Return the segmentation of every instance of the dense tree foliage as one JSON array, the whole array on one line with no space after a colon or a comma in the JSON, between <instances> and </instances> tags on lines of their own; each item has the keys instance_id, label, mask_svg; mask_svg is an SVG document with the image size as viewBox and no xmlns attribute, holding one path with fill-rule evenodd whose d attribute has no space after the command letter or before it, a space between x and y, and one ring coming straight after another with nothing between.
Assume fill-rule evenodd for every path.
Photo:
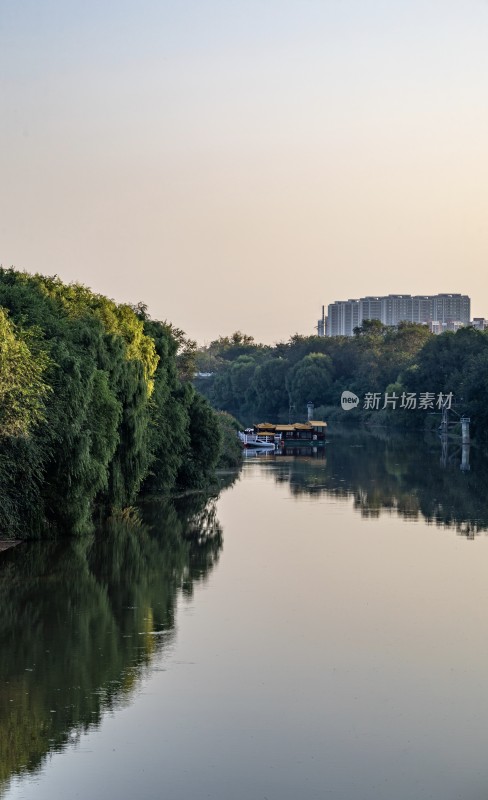
<instances>
[{"instance_id":1,"label":"dense tree foliage","mask_svg":"<svg viewBox=\"0 0 488 800\"><path fill-rule=\"evenodd\" d=\"M395 328L388 328L373 320L358 328L354 337L292 336L288 342L282 342L272 347L256 344L252 339L238 332L230 337L222 337L196 353L197 376L195 383L215 407L245 419L256 417L283 417L291 412L294 416L301 417L306 413L307 402L312 401L316 407L339 404L342 391L347 388L359 394L369 391L383 391L390 384L400 379L401 374L415 363L416 356L431 335L425 326L404 323Z\"/></svg>"},{"instance_id":2,"label":"dense tree foliage","mask_svg":"<svg viewBox=\"0 0 488 800\"><path fill-rule=\"evenodd\" d=\"M454 406L457 413L468 415L472 421L472 431L479 440L486 441L488 437L488 407L486 400L488 393L488 331L481 331L468 327L459 330L455 333L447 332L439 336L432 337L420 351L414 364L402 374L403 385L410 391L424 391L441 392L445 394L453 392Z\"/></svg>"},{"instance_id":3,"label":"dense tree foliage","mask_svg":"<svg viewBox=\"0 0 488 800\"><path fill-rule=\"evenodd\" d=\"M0 270L0 526L1 535L29 536L56 530L74 534L91 529L95 507L123 507L132 504L139 491L162 493L176 487L203 486L219 458L221 437L218 417L186 378L193 345L186 345L182 333L170 325L148 319L146 307L121 305L78 284L65 285L60 279Z\"/></svg>"},{"instance_id":4,"label":"dense tree foliage","mask_svg":"<svg viewBox=\"0 0 488 800\"><path fill-rule=\"evenodd\" d=\"M272 347L257 344L239 332L230 337L222 337L196 353L195 384L209 399L213 406L233 414L247 422L286 419L289 415L298 419L305 417L307 401L312 401L320 413L332 413L331 409L339 410L342 391L349 390L363 398L367 393L395 393L399 398L403 392L452 394L453 416L464 413L471 415L474 434L480 439L488 437L488 407L485 401L488 390L488 333L469 328L436 336L431 334L426 326L404 322L395 327L387 327L377 320L363 322L352 337L304 337L296 335ZM407 425L423 424L426 413L396 412L395 421ZM347 419L354 419L354 411Z\"/></svg>"},{"instance_id":5,"label":"dense tree foliage","mask_svg":"<svg viewBox=\"0 0 488 800\"><path fill-rule=\"evenodd\" d=\"M320 405L325 393L329 390L332 384L332 362L330 356L322 353L310 353L288 370L286 378L286 384L293 407L301 409L305 408L308 402Z\"/></svg>"},{"instance_id":6,"label":"dense tree foliage","mask_svg":"<svg viewBox=\"0 0 488 800\"><path fill-rule=\"evenodd\" d=\"M48 363L47 354L36 346L34 329L27 336L17 329L9 319L5 309L0 308L0 436L16 436L27 433L30 427L43 418L44 402L49 389L42 377Z\"/></svg>"}]
</instances>

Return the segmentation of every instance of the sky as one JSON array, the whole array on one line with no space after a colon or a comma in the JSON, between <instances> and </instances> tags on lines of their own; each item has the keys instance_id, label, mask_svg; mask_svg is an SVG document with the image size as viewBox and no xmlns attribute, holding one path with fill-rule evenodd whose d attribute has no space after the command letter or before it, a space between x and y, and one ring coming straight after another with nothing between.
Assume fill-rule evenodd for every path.
<instances>
[{"instance_id":1,"label":"sky","mask_svg":"<svg viewBox=\"0 0 488 800\"><path fill-rule=\"evenodd\" d=\"M169 321L202 344L238 329L268 344L287 339L294 333L313 334L323 304L367 294L461 292L472 296L472 316L488 316L488 0L137 0L0 0L0 264L85 284L119 302L145 302L152 317Z\"/></svg>"}]
</instances>

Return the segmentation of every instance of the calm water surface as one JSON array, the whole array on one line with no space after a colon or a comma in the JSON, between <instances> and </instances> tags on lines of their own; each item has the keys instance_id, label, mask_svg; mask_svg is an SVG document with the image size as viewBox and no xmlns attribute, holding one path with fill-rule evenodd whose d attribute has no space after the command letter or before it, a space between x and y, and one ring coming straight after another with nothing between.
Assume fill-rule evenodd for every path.
<instances>
[{"instance_id":1,"label":"calm water surface","mask_svg":"<svg viewBox=\"0 0 488 800\"><path fill-rule=\"evenodd\" d=\"M470 453L470 471L460 471L461 452L454 446L441 460L441 445L413 439L388 440L354 435L329 442L324 453L311 457L250 457L236 483L202 509L196 499L144 510L144 524L112 520L108 529L87 541L25 546L0 557L0 795L8 800L164 798L172 800L195 798L276 800L483 799L488 798L488 640L486 635L488 611L488 465L478 453Z\"/></svg>"}]
</instances>

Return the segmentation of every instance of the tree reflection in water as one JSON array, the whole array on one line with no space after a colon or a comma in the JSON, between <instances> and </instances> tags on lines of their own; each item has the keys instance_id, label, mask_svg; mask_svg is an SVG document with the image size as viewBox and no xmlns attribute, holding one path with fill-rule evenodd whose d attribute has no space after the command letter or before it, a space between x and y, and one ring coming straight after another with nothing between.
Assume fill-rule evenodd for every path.
<instances>
[{"instance_id":1,"label":"tree reflection in water","mask_svg":"<svg viewBox=\"0 0 488 800\"><path fill-rule=\"evenodd\" d=\"M364 517L377 517L385 513L394 513L406 519L424 518L427 522L455 529L461 535L472 537L488 528L488 501L485 488L488 484L488 457L474 447L470 454L471 468L469 472L460 471L461 448L453 442L452 449L453 456L444 466L440 463L441 445L437 439L425 440L420 436L392 436L384 432L375 434L351 433L347 435L333 437L324 449L312 454L295 456L289 453L272 457L263 455L261 461L268 464L274 458L274 468L269 472L277 482L289 484L291 495L298 497L307 495L311 498L319 498L325 495L339 499L353 498L354 506Z\"/></svg>"},{"instance_id":2,"label":"tree reflection in water","mask_svg":"<svg viewBox=\"0 0 488 800\"><path fill-rule=\"evenodd\" d=\"M175 604L180 592L190 597L196 582L206 580L222 551L222 530L216 517L215 500L208 502L197 493L172 502L148 504L141 510L141 517L113 518L93 537L59 542L28 543L2 554L0 565L0 792L12 776L37 770L49 752L62 749L88 729L99 724L104 712L127 702L156 655L164 652L174 635ZM345 437L334 437L326 446L324 453L296 457L288 454L256 459L257 467L272 480L288 485L292 496L318 500L323 496L350 501L365 518L387 513L410 519L421 517L432 523L455 529L463 536L472 537L488 528L488 503L485 491L488 478L488 460L474 448L471 453L471 472L461 472L455 459L441 468L439 441L426 442L417 437L382 437L355 433Z\"/></svg>"},{"instance_id":3,"label":"tree reflection in water","mask_svg":"<svg viewBox=\"0 0 488 800\"><path fill-rule=\"evenodd\" d=\"M92 537L58 542L26 543L2 555L0 566L0 792L12 776L37 770L50 751L61 749L99 722L106 711L127 702L155 655L165 650L174 635L175 602L180 591L191 596L195 582L205 580L219 558L222 547L222 529L216 517L215 499L209 501L197 494L171 501L150 504L137 515L111 519Z\"/></svg>"}]
</instances>

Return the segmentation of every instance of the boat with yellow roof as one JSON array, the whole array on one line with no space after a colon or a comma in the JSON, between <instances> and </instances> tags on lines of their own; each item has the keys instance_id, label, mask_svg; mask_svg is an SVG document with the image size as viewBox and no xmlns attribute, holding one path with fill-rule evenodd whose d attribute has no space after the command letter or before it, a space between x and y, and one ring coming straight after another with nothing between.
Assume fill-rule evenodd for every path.
<instances>
[{"instance_id":1,"label":"boat with yellow roof","mask_svg":"<svg viewBox=\"0 0 488 800\"><path fill-rule=\"evenodd\" d=\"M275 447L299 445L321 446L325 443L327 423L323 421L311 420L305 423L274 424L266 422L257 424L238 433L240 441L244 447L271 449Z\"/></svg>"}]
</instances>

